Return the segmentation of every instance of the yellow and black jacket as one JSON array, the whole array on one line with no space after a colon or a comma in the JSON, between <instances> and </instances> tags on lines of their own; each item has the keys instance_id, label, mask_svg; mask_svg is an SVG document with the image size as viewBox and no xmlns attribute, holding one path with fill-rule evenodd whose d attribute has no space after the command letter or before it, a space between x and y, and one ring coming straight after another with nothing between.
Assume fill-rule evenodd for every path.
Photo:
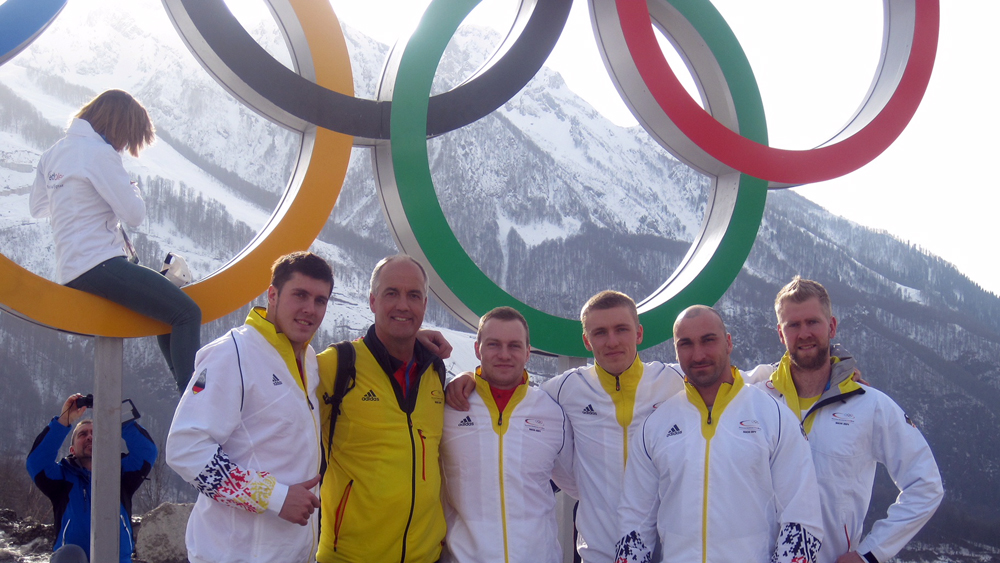
<instances>
[{"instance_id":1,"label":"yellow and black jacket","mask_svg":"<svg viewBox=\"0 0 1000 563\"><path fill-rule=\"evenodd\" d=\"M321 563L346 562L399 562L431 563L439 559L445 532L445 523L440 497L441 482L439 452L443 426L444 398L442 385L443 363L417 342L414 355L419 380L406 397L393 375L401 363L388 354L372 327L364 338L354 342L356 379L343 398L331 443L326 435L332 408L325 399L320 401L324 444L333 443L329 451L325 452L327 464L321 491L322 514L320 543L316 559ZM321 385L317 394L324 398L332 396L338 367L337 348L331 347L319 355Z\"/></svg>"}]
</instances>

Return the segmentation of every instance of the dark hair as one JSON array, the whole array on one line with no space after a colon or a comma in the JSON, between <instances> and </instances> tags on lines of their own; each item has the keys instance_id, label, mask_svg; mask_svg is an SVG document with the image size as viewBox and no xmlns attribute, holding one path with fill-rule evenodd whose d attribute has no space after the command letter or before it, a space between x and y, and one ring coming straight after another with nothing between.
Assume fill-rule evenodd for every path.
<instances>
[{"instance_id":1,"label":"dark hair","mask_svg":"<svg viewBox=\"0 0 1000 563\"><path fill-rule=\"evenodd\" d=\"M127 150L132 156L137 157L141 149L151 144L155 138L155 130L147 112L143 105L126 92L121 90L108 90L97 96L80 109L75 117L87 121L96 132L107 140L118 153Z\"/></svg>"},{"instance_id":2,"label":"dark hair","mask_svg":"<svg viewBox=\"0 0 1000 563\"><path fill-rule=\"evenodd\" d=\"M526 345L530 347L530 331L526 320L522 314L514 308L506 306L503 306L492 309L481 317L478 325L476 342L481 342L481 333L487 321L493 319L504 321L518 321L523 325L525 332Z\"/></svg>"},{"instance_id":3,"label":"dark hair","mask_svg":"<svg viewBox=\"0 0 1000 563\"><path fill-rule=\"evenodd\" d=\"M332 268L325 260L317 255L307 251L298 251L279 257L272 266L271 284L280 292L284 284L297 272L314 279L329 283L332 291L334 280Z\"/></svg>"},{"instance_id":4,"label":"dark hair","mask_svg":"<svg viewBox=\"0 0 1000 563\"><path fill-rule=\"evenodd\" d=\"M776 315L780 322L780 316L783 304L786 300L798 304L803 303L812 298L817 298L823 312L827 318L832 318L832 304L828 293L824 286L815 281L802 278L796 275L793 280L782 288L778 293L774 303Z\"/></svg>"},{"instance_id":5,"label":"dark hair","mask_svg":"<svg viewBox=\"0 0 1000 563\"><path fill-rule=\"evenodd\" d=\"M76 437L79 433L82 425L87 424L93 425L93 419L83 419L78 422L74 427L71 434L71 438L70 443L74 442Z\"/></svg>"},{"instance_id":6,"label":"dark hair","mask_svg":"<svg viewBox=\"0 0 1000 563\"><path fill-rule=\"evenodd\" d=\"M637 327L639 326L638 314L636 305L633 299L627 295L618 291L608 290L600 292L589 299L582 309L580 315L581 323L585 325L587 316L591 310L605 310L619 307L623 307L627 309L632 313Z\"/></svg>"}]
</instances>

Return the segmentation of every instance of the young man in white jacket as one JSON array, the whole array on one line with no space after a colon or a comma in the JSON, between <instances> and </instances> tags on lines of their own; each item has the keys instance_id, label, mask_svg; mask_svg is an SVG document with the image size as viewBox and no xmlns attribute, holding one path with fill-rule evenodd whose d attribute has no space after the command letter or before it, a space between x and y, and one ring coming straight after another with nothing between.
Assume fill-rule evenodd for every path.
<instances>
[{"instance_id":1,"label":"young man in white jacket","mask_svg":"<svg viewBox=\"0 0 1000 563\"><path fill-rule=\"evenodd\" d=\"M531 350L528 324L520 313L509 307L499 307L485 314L480 320L475 349L481 365L476 374L476 390L469 398L471 409L465 412L446 407L441 447L445 517L447 522L446 548L442 554L441 562L496 563L535 561L541 563L558 563L562 560L555 509L556 502L549 478L561 486L566 484L572 462L572 439L567 421L559 405L541 389L529 387L525 366Z\"/></svg>"},{"instance_id":2,"label":"young man in white jacket","mask_svg":"<svg viewBox=\"0 0 1000 563\"><path fill-rule=\"evenodd\" d=\"M278 259L273 268L267 308L253 308L243 326L234 329L198 351L195 373L175 412L166 445L167 462L177 473L201 491L187 526L186 541L191 563L261 562L276 563L308 563L314 561L318 537L317 520L320 451L319 406L314 395L319 376L316 355L309 343L324 317L333 286L332 270L322 258L307 252L296 252Z\"/></svg>"},{"instance_id":3,"label":"young man in white jacket","mask_svg":"<svg viewBox=\"0 0 1000 563\"><path fill-rule=\"evenodd\" d=\"M661 546L663 562L761 561L815 563L820 548L822 528L816 480L807 443L797 421L787 409L758 388L744 385L740 372L729 363L733 343L719 315L710 307L696 305L681 312L674 326L674 340L679 362L686 376L685 391L666 400L647 417L640 432L632 438L619 517L621 530L615 562L648 562L657 544Z\"/></svg>"},{"instance_id":4,"label":"young man in white jacket","mask_svg":"<svg viewBox=\"0 0 1000 563\"><path fill-rule=\"evenodd\" d=\"M575 491L571 488L566 491L580 500L575 521L577 529L577 550L584 563L612 561L615 554L615 543L620 537L615 515L621 498L629 454L628 445L630 438L640 430L642 422L655 406L683 389L682 373L661 362L642 362L636 348L642 343L643 333L634 301L626 295L612 291L603 291L589 299L581 310L584 345L594 354L594 364L571 370L546 382L541 385L563 408L573 430Z\"/></svg>"},{"instance_id":5,"label":"young man in white jacket","mask_svg":"<svg viewBox=\"0 0 1000 563\"><path fill-rule=\"evenodd\" d=\"M932 453L922 434L892 399L876 389L858 384L851 379L856 364L848 352L829 342L835 337L837 325L827 290L817 282L796 277L778 293L775 302L778 335L788 351L779 363L769 367L773 373L768 381L758 384L789 407L801 420L808 435L819 486L825 538L820 563L879 563L894 557L933 515L943 496L941 477ZM867 536L862 536L864 520L869 507L877 463L884 465L900 493L884 518L876 522Z\"/></svg>"}]
</instances>

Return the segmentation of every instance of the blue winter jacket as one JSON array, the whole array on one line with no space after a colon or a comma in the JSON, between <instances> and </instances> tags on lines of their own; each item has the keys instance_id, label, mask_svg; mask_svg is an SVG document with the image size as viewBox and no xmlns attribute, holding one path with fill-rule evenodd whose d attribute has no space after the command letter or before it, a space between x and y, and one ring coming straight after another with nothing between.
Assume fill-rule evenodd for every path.
<instances>
[{"instance_id":1,"label":"blue winter jacket","mask_svg":"<svg viewBox=\"0 0 1000 563\"><path fill-rule=\"evenodd\" d=\"M53 547L55 551L65 544L75 544L83 548L89 559L91 511L90 501L91 489L91 472L81 466L71 454L58 462L54 461L61 446L71 429L61 424L56 416L36 439L27 458L27 470L37 486L52 502L55 522L59 531ZM121 428L128 451L121 459L120 562L125 563L130 562L134 546L131 523L132 497L150 471L157 457L157 448L147 431L132 420Z\"/></svg>"}]
</instances>

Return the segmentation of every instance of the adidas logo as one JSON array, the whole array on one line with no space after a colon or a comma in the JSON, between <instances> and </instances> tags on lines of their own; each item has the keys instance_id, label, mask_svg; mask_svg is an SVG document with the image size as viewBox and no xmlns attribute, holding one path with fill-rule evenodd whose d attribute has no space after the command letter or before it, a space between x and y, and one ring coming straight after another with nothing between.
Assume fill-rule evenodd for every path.
<instances>
[{"instance_id":1,"label":"adidas logo","mask_svg":"<svg viewBox=\"0 0 1000 563\"><path fill-rule=\"evenodd\" d=\"M583 414L588 415L595 415L597 414L591 404L588 404L582 411Z\"/></svg>"},{"instance_id":2,"label":"adidas logo","mask_svg":"<svg viewBox=\"0 0 1000 563\"><path fill-rule=\"evenodd\" d=\"M379 398L374 394L373 390L369 390L362 398L361 400L364 401L379 401Z\"/></svg>"},{"instance_id":3,"label":"adidas logo","mask_svg":"<svg viewBox=\"0 0 1000 563\"><path fill-rule=\"evenodd\" d=\"M466 416L464 419L459 422L458 426L461 427L470 427L474 426L474 424L470 416Z\"/></svg>"},{"instance_id":4,"label":"adidas logo","mask_svg":"<svg viewBox=\"0 0 1000 563\"><path fill-rule=\"evenodd\" d=\"M668 437L678 435L682 433L682 432L676 424L674 424L668 432L666 436Z\"/></svg>"},{"instance_id":5,"label":"adidas logo","mask_svg":"<svg viewBox=\"0 0 1000 563\"><path fill-rule=\"evenodd\" d=\"M275 375L277 374L272 374L272 383L274 386L278 386L283 384L280 379Z\"/></svg>"}]
</instances>

